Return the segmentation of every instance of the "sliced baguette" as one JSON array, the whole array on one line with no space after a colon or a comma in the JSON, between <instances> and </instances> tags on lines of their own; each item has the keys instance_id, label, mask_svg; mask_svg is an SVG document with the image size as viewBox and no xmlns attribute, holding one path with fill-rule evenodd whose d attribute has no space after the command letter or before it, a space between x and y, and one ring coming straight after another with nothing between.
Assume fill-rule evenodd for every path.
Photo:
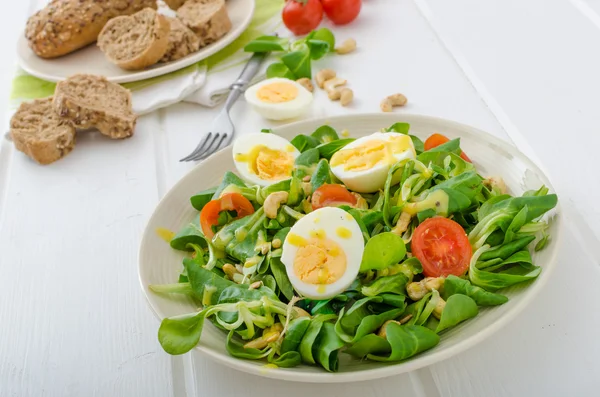
<instances>
[{"instance_id":1,"label":"sliced baguette","mask_svg":"<svg viewBox=\"0 0 600 397\"><path fill-rule=\"evenodd\" d=\"M70 0L52 0L44 8L37 12L28 19L25 30L25 35L31 48L35 54L43 58L54 58L67 54L92 43L96 40L101 30L110 19L122 15L130 15L148 7L157 8L156 0Z\"/></svg>"},{"instance_id":2,"label":"sliced baguette","mask_svg":"<svg viewBox=\"0 0 600 397\"><path fill-rule=\"evenodd\" d=\"M160 62L171 62L182 58L198 50L200 46L200 39L186 26L177 18L168 18L170 25L169 41L167 50L163 56Z\"/></svg>"},{"instance_id":3,"label":"sliced baguette","mask_svg":"<svg viewBox=\"0 0 600 397\"><path fill-rule=\"evenodd\" d=\"M54 110L52 106L52 97L21 104L18 110L12 117L10 123L10 134L17 150L21 151L40 164L48 164L60 159L72 151L75 144L76 129L71 122L60 117Z\"/></svg>"},{"instance_id":4,"label":"sliced baguette","mask_svg":"<svg viewBox=\"0 0 600 397\"><path fill-rule=\"evenodd\" d=\"M69 120L78 128L85 129L95 127L103 134L115 139L125 138L133 135L137 117L132 110L131 92L117 84L107 81L105 77L79 74L57 83L53 103L53 107L57 114Z\"/></svg>"},{"instance_id":5,"label":"sliced baguette","mask_svg":"<svg viewBox=\"0 0 600 397\"><path fill-rule=\"evenodd\" d=\"M161 59L167 50L169 39L169 21L162 15L149 7L130 16L122 16L111 19L103 28L98 38L98 45L109 61L126 70L139 70L155 64Z\"/></svg>"},{"instance_id":6,"label":"sliced baguette","mask_svg":"<svg viewBox=\"0 0 600 397\"><path fill-rule=\"evenodd\" d=\"M226 34L231 29L232 25L227 12L226 5L224 0L187 0L184 5L177 10L177 17L199 37L201 42L200 47L205 46L214 42Z\"/></svg>"},{"instance_id":7,"label":"sliced baguette","mask_svg":"<svg viewBox=\"0 0 600 397\"><path fill-rule=\"evenodd\" d=\"M176 10L180 8L186 1L187 0L163 0L167 5L169 7L174 10Z\"/></svg>"}]
</instances>

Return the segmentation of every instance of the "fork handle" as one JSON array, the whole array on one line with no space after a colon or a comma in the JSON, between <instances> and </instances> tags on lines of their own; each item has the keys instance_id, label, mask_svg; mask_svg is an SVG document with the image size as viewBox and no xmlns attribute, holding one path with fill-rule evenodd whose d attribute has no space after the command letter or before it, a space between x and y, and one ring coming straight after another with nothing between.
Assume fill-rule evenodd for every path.
<instances>
[{"instance_id":1,"label":"fork handle","mask_svg":"<svg viewBox=\"0 0 600 397\"><path fill-rule=\"evenodd\" d=\"M267 57L268 53L254 53L245 66L237 80L229 87L232 89L239 88L243 92L247 87L253 77L257 74L264 59Z\"/></svg>"}]
</instances>

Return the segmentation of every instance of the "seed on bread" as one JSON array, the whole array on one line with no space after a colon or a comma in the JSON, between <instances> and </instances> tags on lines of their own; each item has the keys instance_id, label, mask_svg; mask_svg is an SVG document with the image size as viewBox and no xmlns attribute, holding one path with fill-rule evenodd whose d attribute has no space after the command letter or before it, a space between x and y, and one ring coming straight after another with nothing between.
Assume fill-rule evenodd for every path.
<instances>
[{"instance_id":1,"label":"seed on bread","mask_svg":"<svg viewBox=\"0 0 600 397\"><path fill-rule=\"evenodd\" d=\"M70 153L74 147L76 130L73 124L69 121L60 117L52 108L52 97L23 103L12 117L10 123L10 136L17 150L21 151L40 164L49 164L60 159Z\"/></svg>"},{"instance_id":2,"label":"seed on bread","mask_svg":"<svg viewBox=\"0 0 600 397\"><path fill-rule=\"evenodd\" d=\"M147 8L130 16L121 16L111 19L103 28L98 38L98 45L109 61L126 70L139 70L155 64L163 57L167 50L169 43L169 35L170 27L168 19L151 8Z\"/></svg>"},{"instance_id":3,"label":"seed on bread","mask_svg":"<svg viewBox=\"0 0 600 397\"><path fill-rule=\"evenodd\" d=\"M105 77L100 76L79 74L62 81L57 84L53 101L53 108L60 116L69 120L78 128L85 129L95 127L103 134L115 139L126 138L134 134L137 117L132 110L131 92L119 85L108 81Z\"/></svg>"},{"instance_id":4,"label":"seed on bread","mask_svg":"<svg viewBox=\"0 0 600 397\"><path fill-rule=\"evenodd\" d=\"M156 0L131 0L127 1L119 0L52 0L46 7L37 12L28 19L25 30L25 35L31 48L35 54L43 58L55 58L72 52L96 41L104 25L112 18L123 15L131 15L147 7L157 9Z\"/></svg>"},{"instance_id":5,"label":"seed on bread","mask_svg":"<svg viewBox=\"0 0 600 397\"><path fill-rule=\"evenodd\" d=\"M230 31L232 25L227 12L227 8L224 0L189 0L177 10L177 17L197 35L200 39L200 48L214 42Z\"/></svg>"},{"instance_id":6,"label":"seed on bread","mask_svg":"<svg viewBox=\"0 0 600 397\"><path fill-rule=\"evenodd\" d=\"M167 17L170 24L170 29L167 50L159 62L171 62L182 58L198 50L200 46L200 41L199 37L179 20L180 19Z\"/></svg>"}]
</instances>

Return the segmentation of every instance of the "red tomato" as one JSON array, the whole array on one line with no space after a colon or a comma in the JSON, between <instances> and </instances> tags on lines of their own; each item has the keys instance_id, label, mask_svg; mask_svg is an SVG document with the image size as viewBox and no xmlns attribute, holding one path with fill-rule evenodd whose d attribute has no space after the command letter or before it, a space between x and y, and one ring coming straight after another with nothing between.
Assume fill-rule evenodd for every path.
<instances>
[{"instance_id":1,"label":"red tomato","mask_svg":"<svg viewBox=\"0 0 600 397\"><path fill-rule=\"evenodd\" d=\"M445 136L441 134L435 133L436 134L432 134L429 138L428 137L424 144L424 148L425 150L429 150L433 148L441 145L449 141L449 139ZM472 162L469 157L468 157L464 151L461 151L461 153L460 157L464 160L471 163Z\"/></svg>"},{"instance_id":2,"label":"red tomato","mask_svg":"<svg viewBox=\"0 0 600 397\"><path fill-rule=\"evenodd\" d=\"M340 25L347 24L353 21L358 15L361 9L362 0L321 0L323 7L323 9L328 18L334 23Z\"/></svg>"},{"instance_id":3,"label":"red tomato","mask_svg":"<svg viewBox=\"0 0 600 397\"><path fill-rule=\"evenodd\" d=\"M345 205L354 206L357 204L357 200L356 196L349 192L344 186L337 184L324 184L317 189L312 195L311 202L313 210L315 210L323 207Z\"/></svg>"},{"instance_id":4,"label":"red tomato","mask_svg":"<svg viewBox=\"0 0 600 397\"><path fill-rule=\"evenodd\" d=\"M296 35L301 35L306 34L318 27L323 17L323 8L321 2L318 0L287 0L284 8L282 12L282 19L287 28Z\"/></svg>"},{"instance_id":5,"label":"red tomato","mask_svg":"<svg viewBox=\"0 0 600 397\"><path fill-rule=\"evenodd\" d=\"M412 238L411 247L412 254L421 262L424 275L428 277L434 277L447 276L451 274L458 276L462 275L467 271L472 254L472 249L467 236L463 228L456 221L441 217L435 217L424 220L415 230Z\"/></svg>"},{"instance_id":6,"label":"red tomato","mask_svg":"<svg viewBox=\"0 0 600 397\"><path fill-rule=\"evenodd\" d=\"M220 199L213 200L207 203L203 208L200 214L200 223L203 232L207 238L212 238L215 234L212 229L212 226L218 225L218 219L221 211L236 211L237 215L236 219L238 219L251 214L254 213L254 208L249 200L239 193L228 193L223 195Z\"/></svg>"}]
</instances>

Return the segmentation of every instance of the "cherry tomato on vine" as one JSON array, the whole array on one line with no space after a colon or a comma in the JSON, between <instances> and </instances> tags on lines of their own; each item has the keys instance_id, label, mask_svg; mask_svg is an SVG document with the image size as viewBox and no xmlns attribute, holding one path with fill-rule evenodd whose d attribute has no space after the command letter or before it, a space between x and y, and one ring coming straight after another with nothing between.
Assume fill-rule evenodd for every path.
<instances>
[{"instance_id":1,"label":"cherry tomato on vine","mask_svg":"<svg viewBox=\"0 0 600 397\"><path fill-rule=\"evenodd\" d=\"M323 7L320 0L287 0L284 8L282 12L282 19L287 28L296 35L302 35L307 34L318 27L323 17Z\"/></svg>"},{"instance_id":2,"label":"cherry tomato on vine","mask_svg":"<svg viewBox=\"0 0 600 397\"><path fill-rule=\"evenodd\" d=\"M328 18L334 23L338 25L343 25L352 22L358 15L361 9L362 4L362 0L321 0L323 7L323 9Z\"/></svg>"}]
</instances>

